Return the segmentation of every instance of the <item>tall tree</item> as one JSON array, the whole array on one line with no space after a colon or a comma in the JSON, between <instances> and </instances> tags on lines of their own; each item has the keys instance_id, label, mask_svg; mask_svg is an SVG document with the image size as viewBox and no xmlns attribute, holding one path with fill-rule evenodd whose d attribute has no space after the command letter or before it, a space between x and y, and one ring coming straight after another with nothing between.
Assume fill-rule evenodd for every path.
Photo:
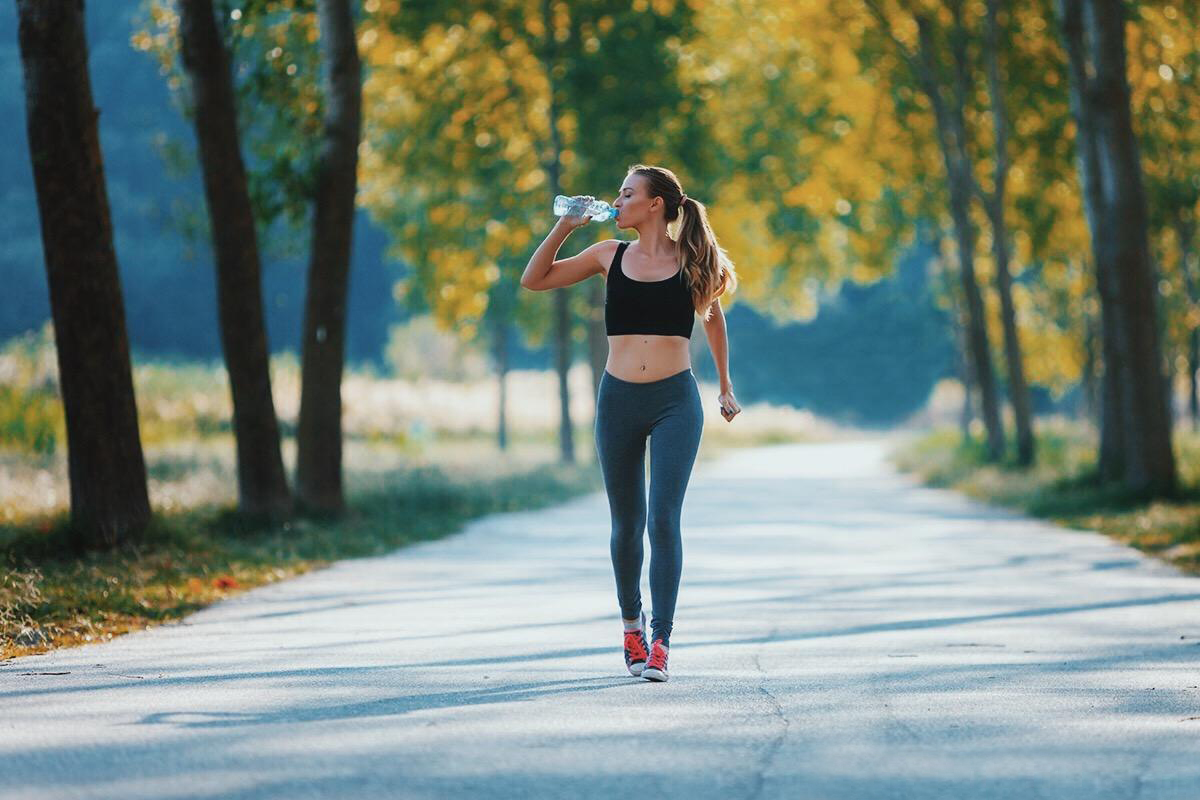
<instances>
[{"instance_id":1,"label":"tall tree","mask_svg":"<svg viewBox=\"0 0 1200 800\"><path fill-rule=\"evenodd\" d=\"M548 83L548 114L549 146L545 148L543 166L546 176L549 201L562 192L562 157L563 145L560 130L560 78L556 16L551 7L551 0L541 0L541 40L536 48ZM560 460L569 464L575 460L573 426L570 409L570 395L568 379L569 369L574 360L571 312L571 297L574 287L568 286L553 292L555 336L555 365L559 388Z\"/></svg>"},{"instance_id":2,"label":"tall tree","mask_svg":"<svg viewBox=\"0 0 1200 800\"><path fill-rule=\"evenodd\" d=\"M1132 8L1129 29L1129 80L1132 92L1131 103L1137 125L1148 205L1151 249L1163 275L1162 307L1165 362L1179 361L1183 366L1192 430L1200 429L1200 387L1196 386L1200 367L1200 289L1196 272L1198 257L1196 246L1197 221L1200 210L1200 89L1200 19L1171 4L1144 3Z\"/></svg>"},{"instance_id":3,"label":"tall tree","mask_svg":"<svg viewBox=\"0 0 1200 800\"><path fill-rule=\"evenodd\" d=\"M886 32L930 104L934 115L937 138L945 170L951 216L953 220L963 295L965 299L968 351L979 390L987 442L987 453L990 460L998 460L1003 456L1004 438L982 296L975 268L976 226L971 217L971 200L974 195L974 181L965 115L969 88L968 77L960 55L954 59L954 78L946 78L942 73L937 36L937 24L932 13L914 12L918 35L917 48L911 48L894 33L891 19L876 0L865 0L881 31ZM962 47L961 0L949 0L948 5L954 17L952 35L955 51Z\"/></svg>"},{"instance_id":4,"label":"tall tree","mask_svg":"<svg viewBox=\"0 0 1200 800\"><path fill-rule=\"evenodd\" d=\"M68 443L68 464L72 526L82 545L111 546L141 532L151 516L139 430L126 326L97 126L98 110L93 106L82 0L18 0L19 42L25 78L26 120L45 258Z\"/></svg>"},{"instance_id":5,"label":"tall tree","mask_svg":"<svg viewBox=\"0 0 1200 800\"><path fill-rule=\"evenodd\" d=\"M357 184L358 151L362 124L362 74L351 0L317 0L325 93L324 125L318 162L303 338L302 389L298 426L297 493L305 508L338 513L344 506L342 472L341 381L344 367L346 300Z\"/></svg>"},{"instance_id":6,"label":"tall tree","mask_svg":"<svg viewBox=\"0 0 1200 800\"><path fill-rule=\"evenodd\" d=\"M997 289L1001 304L1001 319L1005 357L1008 370L1008 393L1014 416L1017 440L1017 463L1025 467L1033 463L1035 443L1030 399L1012 292L1012 276L1010 270L1010 236L1005 217L1006 205L1006 191L1011 161L1007 151L1009 130L1005 81L1001 76L1001 24L998 19L1000 0L986 0L986 7L982 48L993 128L994 144L994 174L992 191L986 191L977 182L973 183L989 218ZM969 65L966 53L966 31L960 16L961 10L956 8L956 28L953 48L958 77L965 90L970 88Z\"/></svg>"},{"instance_id":7,"label":"tall tree","mask_svg":"<svg viewBox=\"0 0 1200 800\"><path fill-rule=\"evenodd\" d=\"M1172 445L1169 400L1162 371L1156 273L1148 243L1146 203L1138 144L1133 131L1125 45L1125 12L1123 0L1059 0L1060 28L1069 59L1072 106L1077 128L1078 157L1101 297L1105 371L1104 377L1101 461L1103 473L1119 478L1127 489L1152 496L1173 494L1178 486Z\"/></svg>"},{"instance_id":8,"label":"tall tree","mask_svg":"<svg viewBox=\"0 0 1200 800\"><path fill-rule=\"evenodd\" d=\"M194 118L216 259L219 319L222 345L231 388L238 471L239 507L247 513L283 516L290 512L291 502L281 455L279 429L271 390L269 354L262 302L260 258L256 228L238 136L237 117L229 56L216 23L211 0L180 0L180 41L183 64L191 77L194 102Z\"/></svg>"}]
</instances>

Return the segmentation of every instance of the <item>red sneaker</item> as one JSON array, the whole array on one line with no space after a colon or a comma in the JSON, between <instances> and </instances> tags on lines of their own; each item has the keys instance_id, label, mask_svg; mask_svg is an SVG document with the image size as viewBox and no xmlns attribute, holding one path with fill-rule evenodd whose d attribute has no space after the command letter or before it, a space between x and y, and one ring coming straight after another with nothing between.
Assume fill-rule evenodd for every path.
<instances>
[{"instance_id":1,"label":"red sneaker","mask_svg":"<svg viewBox=\"0 0 1200 800\"><path fill-rule=\"evenodd\" d=\"M641 673L641 677L655 681L666 681L668 677L667 669L668 647L664 646L661 639L655 639L651 648L648 660Z\"/></svg>"},{"instance_id":2,"label":"red sneaker","mask_svg":"<svg viewBox=\"0 0 1200 800\"><path fill-rule=\"evenodd\" d=\"M645 615L644 610L641 614L642 627L637 630L625 630L624 635L624 652L625 662L630 673L635 676L641 676L648 657L648 647L644 629L645 625Z\"/></svg>"}]
</instances>

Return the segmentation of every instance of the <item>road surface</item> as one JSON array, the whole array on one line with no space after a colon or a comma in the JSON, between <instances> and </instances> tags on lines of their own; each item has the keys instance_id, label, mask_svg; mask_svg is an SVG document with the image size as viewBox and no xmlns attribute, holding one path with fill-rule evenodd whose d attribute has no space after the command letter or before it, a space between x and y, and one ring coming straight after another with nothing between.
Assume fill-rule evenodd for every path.
<instances>
[{"instance_id":1,"label":"road surface","mask_svg":"<svg viewBox=\"0 0 1200 800\"><path fill-rule=\"evenodd\" d=\"M1059 798L1134 800L1200 798L1200 581L1096 533L1066 530L920 485L890 468L883 457L895 440L884 437L744 449L696 467L683 509L684 561L667 683L652 683L626 674L608 545L609 517L604 494L577 497L553 508L480 517L459 534L373 558L352 560L229 598L182 621L97 644L17 659L0 666L0 798L522 798L788 798L792 800Z\"/></svg>"}]
</instances>

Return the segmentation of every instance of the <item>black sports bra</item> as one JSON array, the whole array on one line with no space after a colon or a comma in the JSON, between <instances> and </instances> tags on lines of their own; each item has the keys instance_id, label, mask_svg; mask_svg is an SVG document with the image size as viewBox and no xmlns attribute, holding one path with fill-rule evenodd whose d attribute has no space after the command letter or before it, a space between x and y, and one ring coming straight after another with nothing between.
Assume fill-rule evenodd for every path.
<instances>
[{"instance_id":1,"label":"black sports bra","mask_svg":"<svg viewBox=\"0 0 1200 800\"><path fill-rule=\"evenodd\" d=\"M630 243L626 241L619 244L607 277L605 308L606 335L642 334L675 335L690 338L694 323L695 314L691 292L686 286L681 269L672 277L657 281L639 281L626 276L621 267L623 253Z\"/></svg>"}]
</instances>

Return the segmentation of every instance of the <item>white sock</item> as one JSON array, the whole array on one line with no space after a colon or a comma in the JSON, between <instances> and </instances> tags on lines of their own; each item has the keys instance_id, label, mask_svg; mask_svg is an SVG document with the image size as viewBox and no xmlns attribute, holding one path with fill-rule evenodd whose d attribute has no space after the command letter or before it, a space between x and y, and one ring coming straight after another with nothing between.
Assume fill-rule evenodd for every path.
<instances>
[{"instance_id":1,"label":"white sock","mask_svg":"<svg viewBox=\"0 0 1200 800\"><path fill-rule=\"evenodd\" d=\"M626 620L622 618L623 626L624 624L624 630L629 631L641 630L642 626L640 614L639 617L632 621Z\"/></svg>"}]
</instances>

